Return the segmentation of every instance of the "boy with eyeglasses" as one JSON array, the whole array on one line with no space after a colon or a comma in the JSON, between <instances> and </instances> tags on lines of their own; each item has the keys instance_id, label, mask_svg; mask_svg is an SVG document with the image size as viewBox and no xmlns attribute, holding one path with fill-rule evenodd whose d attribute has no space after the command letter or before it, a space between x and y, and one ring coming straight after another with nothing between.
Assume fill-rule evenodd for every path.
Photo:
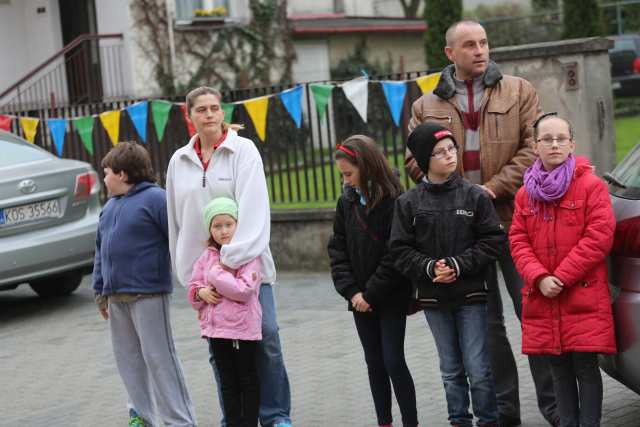
<instances>
[{"instance_id":1,"label":"boy with eyeglasses","mask_svg":"<svg viewBox=\"0 0 640 427\"><path fill-rule=\"evenodd\" d=\"M412 280L414 298L423 310L437 346L451 426L473 426L473 416L469 411L469 393L479 426L498 426L498 414L495 387L487 345L487 270L506 243L506 236L492 203L484 190L461 177L456 170L458 145L451 131L435 123L427 122L417 126L409 136L407 145L425 177L416 186L397 199L389 244L398 269Z\"/></svg>"}]
</instances>

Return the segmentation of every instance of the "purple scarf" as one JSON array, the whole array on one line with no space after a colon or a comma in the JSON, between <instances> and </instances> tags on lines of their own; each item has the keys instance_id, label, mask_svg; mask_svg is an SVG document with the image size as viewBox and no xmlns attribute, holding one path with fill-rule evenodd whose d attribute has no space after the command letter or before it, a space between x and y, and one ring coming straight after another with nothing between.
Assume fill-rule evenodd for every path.
<instances>
[{"instance_id":1,"label":"purple scarf","mask_svg":"<svg viewBox=\"0 0 640 427\"><path fill-rule=\"evenodd\" d=\"M575 157L570 154L566 160L561 165L550 171L545 170L539 157L533 165L527 169L524 175L524 185L529 197L530 207L534 214L539 213L539 208L542 204L543 210L543 218L548 221L552 218L545 207L563 197L567 190L572 180L575 169Z\"/></svg>"}]
</instances>

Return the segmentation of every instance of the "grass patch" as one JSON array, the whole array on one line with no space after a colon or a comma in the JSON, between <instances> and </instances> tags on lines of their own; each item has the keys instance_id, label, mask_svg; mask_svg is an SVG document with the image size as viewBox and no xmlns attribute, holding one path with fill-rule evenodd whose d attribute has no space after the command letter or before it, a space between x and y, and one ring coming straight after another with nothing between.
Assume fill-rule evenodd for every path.
<instances>
[{"instance_id":1,"label":"grass patch","mask_svg":"<svg viewBox=\"0 0 640 427\"><path fill-rule=\"evenodd\" d=\"M302 168L297 169L293 168L276 173L267 175L267 182L272 209L333 208L341 193L341 179L335 164L327 162L323 166L309 167L306 171ZM640 115L630 117L623 117L615 119L616 141L616 162L620 161L640 140ZM399 152L396 156L388 155L389 164L400 171L402 185L406 190L408 182L403 164L404 155ZM316 159L320 159L320 153L317 153Z\"/></svg>"},{"instance_id":2,"label":"grass patch","mask_svg":"<svg viewBox=\"0 0 640 427\"><path fill-rule=\"evenodd\" d=\"M636 144L640 142L640 116L634 116L630 117L623 117L615 119L616 143L616 162L620 162L624 157Z\"/></svg>"},{"instance_id":3,"label":"grass patch","mask_svg":"<svg viewBox=\"0 0 640 427\"><path fill-rule=\"evenodd\" d=\"M335 207L336 203L342 192L342 181L338 170L334 162L327 162L323 166L309 167L306 171L302 168L293 168L266 176L271 205L272 209L313 208ZM399 170L402 184L406 189L407 179L403 164L404 155L399 153L395 157L389 154L388 159L391 166ZM403 166L398 168L397 164Z\"/></svg>"}]
</instances>

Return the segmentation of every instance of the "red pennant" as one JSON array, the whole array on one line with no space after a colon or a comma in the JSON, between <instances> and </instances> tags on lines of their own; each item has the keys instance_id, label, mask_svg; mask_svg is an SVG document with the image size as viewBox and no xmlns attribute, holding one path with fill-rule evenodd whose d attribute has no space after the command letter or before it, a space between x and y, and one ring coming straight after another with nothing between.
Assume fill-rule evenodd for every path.
<instances>
[{"instance_id":1,"label":"red pennant","mask_svg":"<svg viewBox=\"0 0 640 427\"><path fill-rule=\"evenodd\" d=\"M12 117L7 115L0 115L0 129L10 132L11 130Z\"/></svg>"},{"instance_id":2,"label":"red pennant","mask_svg":"<svg viewBox=\"0 0 640 427\"><path fill-rule=\"evenodd\" d=\"M186 125L187 125L189 136L192 137L196 132L195 128L189 116L186 105L185 103L181 103L180 106L182 110Z\"/></svg>"}]
</instances>

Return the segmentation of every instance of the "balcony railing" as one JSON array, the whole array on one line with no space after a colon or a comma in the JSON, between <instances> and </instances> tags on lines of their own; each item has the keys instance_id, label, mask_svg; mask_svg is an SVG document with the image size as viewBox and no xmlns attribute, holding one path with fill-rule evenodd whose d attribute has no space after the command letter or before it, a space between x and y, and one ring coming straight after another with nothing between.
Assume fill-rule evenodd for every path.
<instances>
[{"instance_id":1,"label":"balcony railing","mask_svg":"<svg viewBox=\"0 0 640 427\"><path fill-rule=\"evenodd\" d=\"M101 101L126 96L123 69L123 34L85 34L75 39L0 94L0 111L5 112L32 110L43 108L54 108Z\"/></svg>"}]
</instances>

